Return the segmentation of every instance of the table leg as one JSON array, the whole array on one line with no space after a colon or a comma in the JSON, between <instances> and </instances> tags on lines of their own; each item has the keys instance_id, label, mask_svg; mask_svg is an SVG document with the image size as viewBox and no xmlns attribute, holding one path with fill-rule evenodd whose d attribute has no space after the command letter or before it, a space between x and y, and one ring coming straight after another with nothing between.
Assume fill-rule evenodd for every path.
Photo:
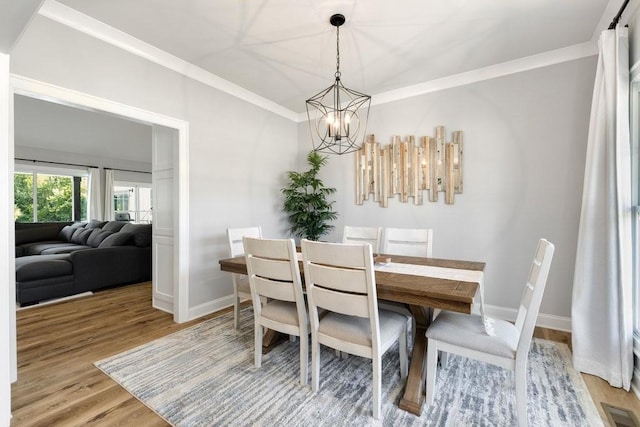
<instances>
[{"instance_id":1,"label":"table leg","mask_svg":"<svg viewBox=\"0 0 640 427\"><path fill-rule=\"evenodd\" d=\"M421 414L425 398L424 393L427 340L425 336L426 330L429 325L431 318L431 310L420 306L409 306L414 317L416 326L414 334L413 347L407 380L404 394L399 404L400 408L417 415Z\"/></svg>"},{"instance_id":2,"label":"table leg","mask_svg":"<svg viewBox=\"0 0 640 427\"><path fill-rule=\"evenodd\" d=\"M271 330L272 329L267 329L263 337L263 341L262 354L266 354L270 352L275 346L282 342L286 340L288 336L277 331Z\"/></svg>"}]
</instances>

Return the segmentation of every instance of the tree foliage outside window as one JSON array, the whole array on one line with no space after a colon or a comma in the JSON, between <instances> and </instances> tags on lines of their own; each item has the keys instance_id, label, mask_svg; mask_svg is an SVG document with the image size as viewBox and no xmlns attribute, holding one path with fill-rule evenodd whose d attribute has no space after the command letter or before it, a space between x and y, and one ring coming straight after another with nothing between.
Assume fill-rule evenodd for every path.
<instances>
[{"instance_id":1,"label":"tree foliage outside window","mask_svg":"<svg viewBox=\"0 0 640 427\"><path fill-rule=\"evenodd\" d=\"M74 177L70 176L24 173L15 173L14 178L14 218L16 222L47 222L74 221L73 209L74 205ZM83 177L80 181L80 197L81 219L86 219L87 213L87 179ZM36 179L36 196L34 204L34 175ZM37 218L34 214L34 209L37 210Z\"/></svg>"}]
</instances>

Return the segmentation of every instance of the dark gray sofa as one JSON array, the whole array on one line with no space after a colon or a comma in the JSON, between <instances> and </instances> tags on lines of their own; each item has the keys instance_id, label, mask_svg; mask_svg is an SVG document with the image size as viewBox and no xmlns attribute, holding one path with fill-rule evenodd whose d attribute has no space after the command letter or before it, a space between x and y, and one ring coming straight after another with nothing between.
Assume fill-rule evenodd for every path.
<instances>
[{"instance_id":1,"label":"dark gray sofa","mask_svg":"<svg viewBox=\"0 0 640 427\"><path fill-rule=\"evenodd\" d=\"M98 221L91 221L87 223L16 224L16 290L17 302L22 305L29 305L40 301L72 295L88 291L151 280L151 224L133 224L115 221L106 222Z\"/></svg>"}]
</instances>

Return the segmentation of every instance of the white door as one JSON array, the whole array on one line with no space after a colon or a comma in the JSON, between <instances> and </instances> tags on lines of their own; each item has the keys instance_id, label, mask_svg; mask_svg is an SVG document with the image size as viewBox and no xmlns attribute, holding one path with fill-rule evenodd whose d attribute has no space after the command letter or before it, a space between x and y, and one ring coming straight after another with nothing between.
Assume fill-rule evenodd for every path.
<instances>
[{"instance_id":1,"label":"white door","mask_svg":"<svg viewBox=\"0 0 640 427\"><path fill-rule=\"evenodd\" d=\"M178 277L174 261L178 259L176 252L175 236L178 200L176 169L175 165L178 157L178 130L153 125L152 162L152 193L153 197L152 246L153 257L152 270L152 303L155 308L174 314L174 300Z\"/></svg>"}]
</instances>

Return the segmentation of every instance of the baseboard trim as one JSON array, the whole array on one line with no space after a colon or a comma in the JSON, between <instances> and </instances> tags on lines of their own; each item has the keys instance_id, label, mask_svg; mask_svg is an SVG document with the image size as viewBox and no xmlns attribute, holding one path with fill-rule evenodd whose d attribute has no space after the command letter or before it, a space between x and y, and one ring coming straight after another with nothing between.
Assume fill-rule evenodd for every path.
<instances>
[{"instance_id":1,"label":"baseboard trim","mask_svg":"<svg viewBox=\"0 0 640 427\"><path fill-rule=\"evenodd\" d=\"M218 311L233 305L234 295L230 295L215 300L204 303L194 307L189 308L188 316L189 316L188 320L193 320L206 315L211 314Z\"/></svg>"},{"instance_id":2,"label":"baseboard trim","mask_svg":"<svg viewBox=\"0 0 640 427\"><path fill-rule=\"evenodd\" d=\"M570 318L547 314L539 313L538 317L536 321L536 326L556 330L567 332L571 332L571 320ZM500 306L485 305L486 314L489 316L509 321L515 321L517 316L517 310L509 308L499 307Z\"/></svg>"},{"instance_id":3,"label":"baseboard trim","mask_svg":"<svg viewBox=\"0 0 640 427\"><path fill-rule=\"evenodd\" d=\"M16 311L20 311L38 307L41 307L45 305L49 305L71 300L79 298L93 295L93 292L89 291L69 296L56 299L49 300L23 307L16 307Z\"/></svg>"}]
</instances>

